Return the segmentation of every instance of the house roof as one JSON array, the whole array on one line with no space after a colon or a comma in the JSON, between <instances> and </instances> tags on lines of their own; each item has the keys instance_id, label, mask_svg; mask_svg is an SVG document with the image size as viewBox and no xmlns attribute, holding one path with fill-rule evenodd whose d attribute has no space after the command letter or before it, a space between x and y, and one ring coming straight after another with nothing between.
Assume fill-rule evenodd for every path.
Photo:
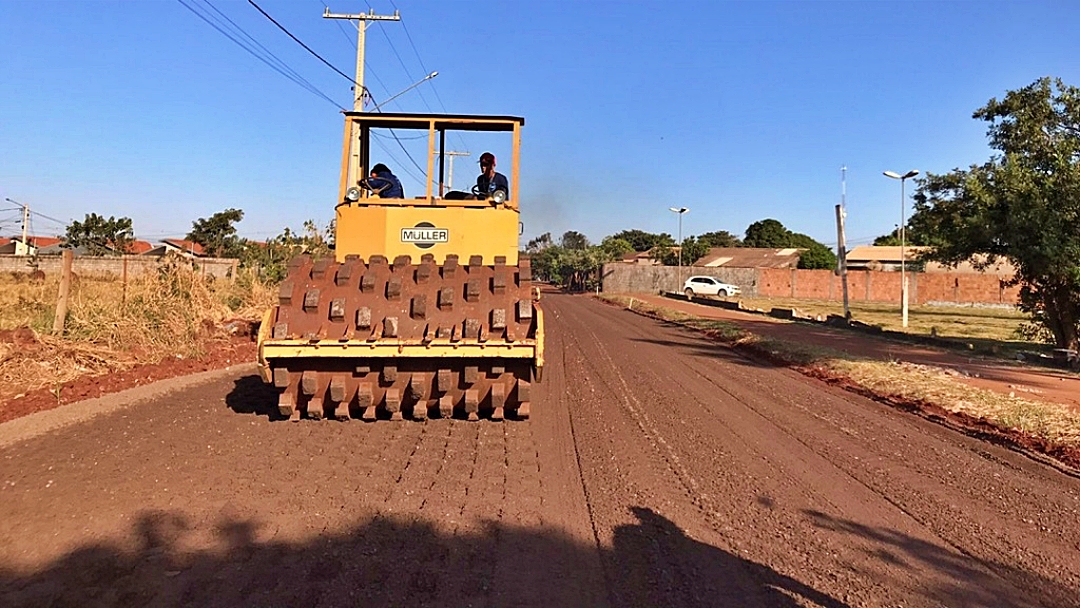
<instances>
[{"instance_id":1,"label":"house roof","mask_svg":"<svg viewBox=\"0 0 1080 608\"><path fill-rule=\"evenodd\" d=\"M801 250L795 248L775 249L739 247L711 248L706 255L694 262L693 266L706 267L762 268L792 268L797 266Z\"/></svg>"},{"instance_id":2,"label":"house roof","mask_svg":"<svg viewBox=\"0 0 1080 608\"><path fill-rule=\"evenodd\" d=\"M29 235L26 240L30 246L40 249L60 244L64 242L62 238L54 237L39 236ZM22 242L22 236L13 236L9 237L0 238L0 246L2 246L17 242Z\"/></svg>"},{"instance_id":3,"label":"house roof","mask_svg":"<svg viewBox=\"0 0 1080 608\"><path fill-rule=\"evenodd\" d=\"M173 247L188 253L191 253L197 256L205 256L206 254L202 246L198 243L181 239L163 239L162 242Z\"/></svg>"},{"instance_id":4,"label":"house roof","mask_svg":"<svg viewBox=\"0 0 1080 608\"><path fill-rule=\"evenodd\" d=\"M126 253L130 254L139 255L143 254L155 248L153 244L148 241L140 240L135 240L128 245Z\"/></svg>"},{"instance_id":5,"label":"house roof","mask_svg":"<svg viewBox=\"0 0 1080 608\"><path fill-rule=\"evenodd\" d=\"M882 263L899 263L901 259L901 246L857 246L847 252L846 257L848 264L877 262ZM913 246L906 246L904 256L907 261L916 260L921 253L928 249L927 247Z\"/></svg>"}]
</instances>

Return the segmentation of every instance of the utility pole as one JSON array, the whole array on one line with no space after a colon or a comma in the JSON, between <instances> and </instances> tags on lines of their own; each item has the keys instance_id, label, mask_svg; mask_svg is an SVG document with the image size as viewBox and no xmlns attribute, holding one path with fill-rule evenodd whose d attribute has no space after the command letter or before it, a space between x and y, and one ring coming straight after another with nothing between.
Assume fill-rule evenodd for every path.
<instances>
[{"instance_id":1,"label":"utility pole","mask_svg":"<svg viewBox=\"0 0 1080 608\"><path fill-rule=\"evenodd\" d=\"M22 244L25 256L29 254L28 233L29 220L30 216L30 209L28 205L23 205L22 237Z\"/></svg>"},{"instance_id":2,"label":"utility pole","mask_svg":"<svg viewBox=\"0 0 1080 608\"><path fill-rule=\"evenodd\" d=\"M357 20L358 37L357 46L357 57L354 84L354 112L364 112L365 97L370 97L364 84L366 30L368 21L400 21L399 11L395 10L394 15L377 15L372 8L368 13L346 14L333 14L327 6L323 14L323 18ZM350 183L360 179L359 158L359 151L355 145L359 136L354 127L352 135L352 155Z\"/></svg>"},{"instance_id":3,"label":"utility pole","mask_svg":"<svg viewBox=\"0 0 1080 608\"><path fill-rule=\"evenodd\" d=\"M22 227L22 236L21 243L17 244L15 248L15 255L29 255L29 246L27 242L28 238L28 231L30 216L30 207L11 198L5 198L6 201L21 207L23 212Z\"/></svg>"},{"instance_id":4,"label":"utility pole","mask_svg":"<svg viewBox=\"0 0 1080 608\"><path fill-rule=\"evenodd\" d=\"M440 184L440 197L445 194L444 190L452 190L453 171L454 157L459 156L466 157L471 156L471 152L463 151L445 151L445 156L449 157L449 164L448 180L444 188Z\"/></svg>"},{"instance_id":5,"label":"utility pole","mask_svg":"<svg viewBox=\"0 0 1080 608\"><path fill-rule=\"evenodd\" d=\"M841 203L836 206L836 216L838 235L838 262L842 285L844 315L845 319L850 319L851 315L849 305L849 294L846 259L846 247L845 226L844 221L846 217L846 166L842 166L842 190Z\"/></svg>"}]
</instances>

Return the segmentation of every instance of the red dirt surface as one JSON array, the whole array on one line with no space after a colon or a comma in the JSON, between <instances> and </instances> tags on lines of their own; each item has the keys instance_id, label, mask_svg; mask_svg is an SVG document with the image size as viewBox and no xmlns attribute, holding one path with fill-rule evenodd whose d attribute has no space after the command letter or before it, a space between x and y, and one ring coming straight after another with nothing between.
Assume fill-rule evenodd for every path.
<instances>
[{"instance_id":1,"label":"red dirt surface","mask_svg":"<svg viewBox=\"0 0 1080 608\"><path fill-rule=\"evenodd\" d=\"M240 362L254 361L256 356L256 346L249 337L239 337L228 340L209 341L203 346L207 354L195 359L170 359L158 363L139 365L129 370L97 376L83 377L62 385L59 391L59 400L53 391L47 388L31 391L20 397L0 402L0 423L41 411L52 409L65 404L98 397L160 380L226 367ZM28 339L36 341L31 330L19 334L20 330L14 330L11 337L0 335L0 339L18 344Z\"/></svg>"},{"instance_id":2,"label":"red dirt surface","mask_svg":"<svg viewBox=\"0 0 1080 608\"><path fill-rule=\"evenodd\" d=\"M389 422L277 421L274 393L251 374L204 384L0 448L0 606L159 606L827 606L1075 606L1080 595L1080 480L1006 450L780 367L747 358L694 332L582 298L546 295L547 366L528 422L442 420Z\"/></svg>"}]
</instances>

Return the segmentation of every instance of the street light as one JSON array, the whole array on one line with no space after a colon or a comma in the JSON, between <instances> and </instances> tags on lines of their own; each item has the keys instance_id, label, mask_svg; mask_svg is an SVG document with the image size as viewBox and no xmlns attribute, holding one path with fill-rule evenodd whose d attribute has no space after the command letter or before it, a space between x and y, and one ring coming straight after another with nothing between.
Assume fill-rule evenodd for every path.
<instances>
[{"instance_id":1,"label":"street light","mask_svg":"<svg viewBox=\"0 0 1080 608\"><path fill-rule=\"evenodd\" d=\"M678 270L676 286L676 292L678 292L681 281L681 261L683 252L682 249L682 215L689 211L689 209L685 207L676 208L672 206L669 210L678 215L678 236L679 240L678 245L679 249L678 254Z\"/></svg>"},{"instance_id":2,"label":"street light","mask_svg":"<svg viewBox=\"0 0 1080 608\"><path fill-rule=\"evenodd\" d=\"M906 221L905 216L905 183L906 179L914 177L920 173L918 169L913 169L902 175L891 171L884 171L883 174L889 178L896 179L901 181L901 221L899 229L901 244L901 269L902 285L901 289L902 321L902 327L908 328L908 285L906 273L905 232Z\"/></svg>"},{"instance_id":3,"label":"street light","mask_svg":"<svg viewBox=\"0 0 1080 608\"><path fill-rule=\"evenodd\" d=\"M412 89L429 80L432 79L438 75L438 71L433 71L422 79L414 83L400 92L385 100L373 108L370 112L378 112L383 107Z\"/></svg>"}]
</instances>

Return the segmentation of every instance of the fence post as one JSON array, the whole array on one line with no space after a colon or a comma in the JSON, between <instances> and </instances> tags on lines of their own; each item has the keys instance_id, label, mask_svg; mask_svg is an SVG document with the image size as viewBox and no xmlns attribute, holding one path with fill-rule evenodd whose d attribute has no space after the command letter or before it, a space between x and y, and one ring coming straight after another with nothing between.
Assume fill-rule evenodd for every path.
<instances>
[{"instance_id":1,"label":"fence post","mask_svg":"<svg viewBox=\"0 0 1080 608\"><path fill-rule=\"evenodd\" d=\"M65 249L62 253L62 271L55 318L53 328L53 333L57 335L62 335L64 328L69 305L68 303L70 291L73 259L73 252L69 249Z\"/></svg>"},{"instance_id":2,"label":"fence post","mask_svg":"<svg viewBox=\"0 0 1080 608\"><path fill-rule=\"evenodd\" d=\"M122 255L122 306L126 304L126 292L128 284L128 259L126 255Z\"/></svg>"}]
</instances>

